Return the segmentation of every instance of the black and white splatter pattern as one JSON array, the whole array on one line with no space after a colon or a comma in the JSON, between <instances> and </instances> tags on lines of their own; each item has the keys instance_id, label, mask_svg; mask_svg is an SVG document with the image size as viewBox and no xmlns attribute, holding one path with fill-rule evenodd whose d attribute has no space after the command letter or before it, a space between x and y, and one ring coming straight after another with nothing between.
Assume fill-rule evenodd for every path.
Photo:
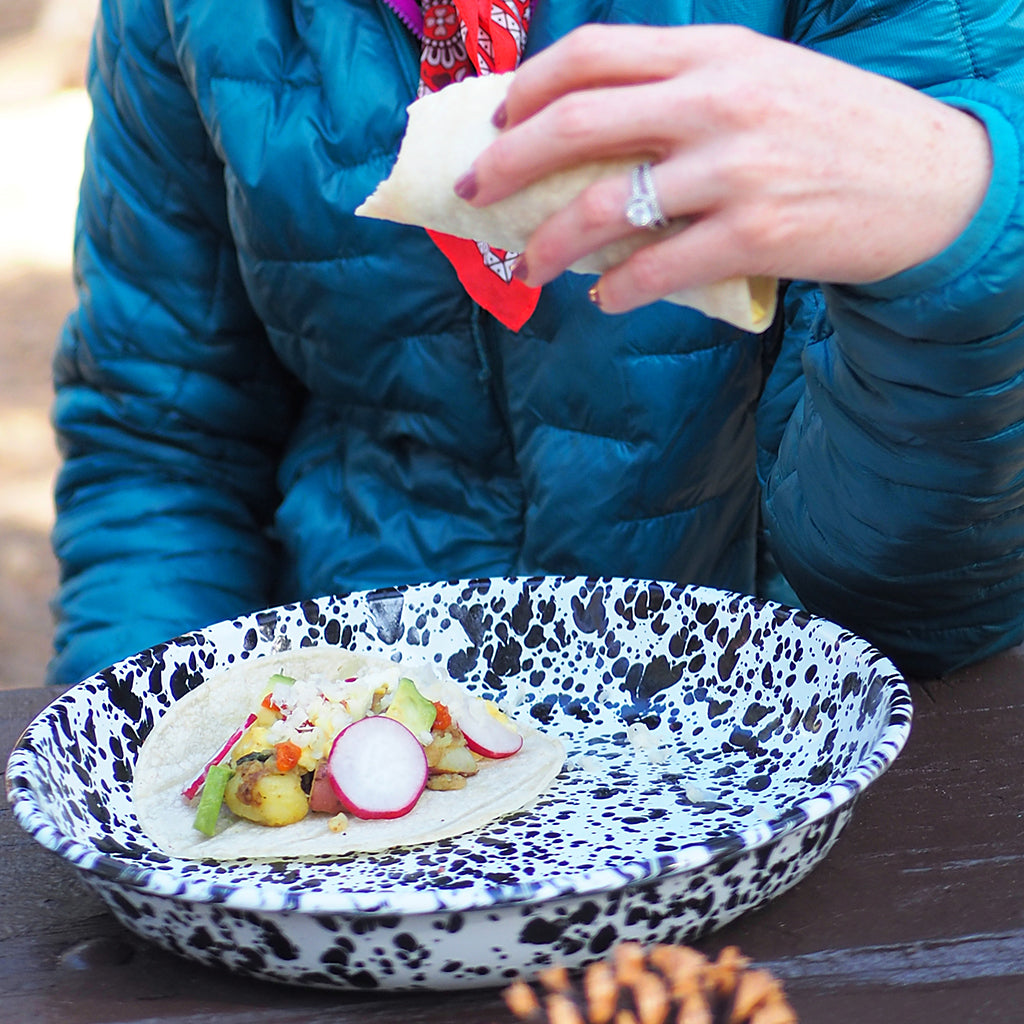
<instances>
[{"instance_id":1,"label":"black and white splatter pattern","mask_svg":"<svg viewBox=\"0 0 1024 1024\"><path fill-rule=\"evenodd\" d=\"M283 982L351 989L490 986L557 962L579 967L621 940L689 942L793 886L827 854L861 793L896 758L910 730L910 691L892 665L865 642L829 622L772 604L708 589L639 581L583 578L519 578L423 585L305 601L223 623L152 648L85 681L55 702L30 727L9 759L7 785L16 818L37 840L73 864L127 926L176 954ZM226 863L185 861L159 853L140 830L131 809L132 774L139 747L165 710L219 667L292 646L335 645L412 662L433 661L467 686L562 737L570 754L560 778L533 805L474 832L429 845L330 860Z\"/></svg>"}]
</instances>

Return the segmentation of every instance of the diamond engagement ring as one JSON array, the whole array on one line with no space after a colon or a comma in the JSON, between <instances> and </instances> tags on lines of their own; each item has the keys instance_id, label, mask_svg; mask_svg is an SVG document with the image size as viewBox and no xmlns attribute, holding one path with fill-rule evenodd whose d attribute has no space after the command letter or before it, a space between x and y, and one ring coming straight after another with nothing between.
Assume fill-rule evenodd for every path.
<instances>
[{"instance_id":1,"label":"diamond engagement ring","mask_svg":"<svg viewBox=\"0 0 1024 1024\"><path fill-rule=\"evenodd\" d=\"M626 219L633 227L657 230L666 227L668 223L661 208L654 185L651 162L645 162L632 169L632 189L625 213Z\"/></svg>"}]
</instances>

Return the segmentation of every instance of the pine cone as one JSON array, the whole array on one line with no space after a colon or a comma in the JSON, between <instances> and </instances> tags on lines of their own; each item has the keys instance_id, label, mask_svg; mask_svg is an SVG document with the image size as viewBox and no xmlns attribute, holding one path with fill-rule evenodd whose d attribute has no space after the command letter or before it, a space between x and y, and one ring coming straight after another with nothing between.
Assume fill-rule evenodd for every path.
<instances>
[{"instance_id":1,"label":"pine cone","mask_svg":"<svg viewBox=\"0 0 1024 1024\"><path fill-rule=\"evenodd\" d=\"M522 980L515 981L502 994L513 1015L527 1024L797 1024L797 1018L784 995L781 983L767 971L749 969L749 960L734 947L724 948L714 963L692 948L667 945L654 946L647 955L639 943L622 943L615 949L611 962L598 962L586 968L575 987L566 969L557 967L539 973L539 992Z\"/></svg>"}]
</instances>

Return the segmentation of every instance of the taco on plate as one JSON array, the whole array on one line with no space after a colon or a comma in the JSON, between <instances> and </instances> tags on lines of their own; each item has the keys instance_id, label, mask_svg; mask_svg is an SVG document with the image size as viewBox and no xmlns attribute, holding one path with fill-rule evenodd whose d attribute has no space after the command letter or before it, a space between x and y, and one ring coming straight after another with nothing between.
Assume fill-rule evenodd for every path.
<instances>
[{"instance_id":1,"label":"taco on plate","mask_svg":"<svg viewBox=\"0 0 1024 1024\"><path fill-rule=\"evenodd\" d=\"M507 717L492 700L475 696L428 664L409 666L328 646L281 653L236 664L213 676L170 708L143 744L135 771L134 804L142 830L166 853L187 858L253 859L325 856L426 843L469 831L524 806L542 792L558 774L566 756L560 740Z\"/></svg>"}]
</instances>

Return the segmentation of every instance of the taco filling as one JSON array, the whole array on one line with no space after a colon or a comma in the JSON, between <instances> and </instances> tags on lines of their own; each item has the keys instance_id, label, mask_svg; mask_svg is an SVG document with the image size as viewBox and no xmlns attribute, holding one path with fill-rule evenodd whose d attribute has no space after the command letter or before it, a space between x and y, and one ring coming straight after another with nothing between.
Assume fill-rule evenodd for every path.
<instances>
[{"instance_id":1,"label":"taco filling","mask_svg":"<svg viewBox=\"0 0 1024 1024\"><path fill-rule=\"evenodd\" d=\"M151 837L170 854L223 857L300 856L377 849L428 841L466 831L523 805L543 790L559 770L565 755L558 740L511 720L493 701L473 695L426 665L412 667L317 648L237 666L193 691L171 708L143 745L136 772L135 793L139 820Z\"/></svg>"}]
</instances>

